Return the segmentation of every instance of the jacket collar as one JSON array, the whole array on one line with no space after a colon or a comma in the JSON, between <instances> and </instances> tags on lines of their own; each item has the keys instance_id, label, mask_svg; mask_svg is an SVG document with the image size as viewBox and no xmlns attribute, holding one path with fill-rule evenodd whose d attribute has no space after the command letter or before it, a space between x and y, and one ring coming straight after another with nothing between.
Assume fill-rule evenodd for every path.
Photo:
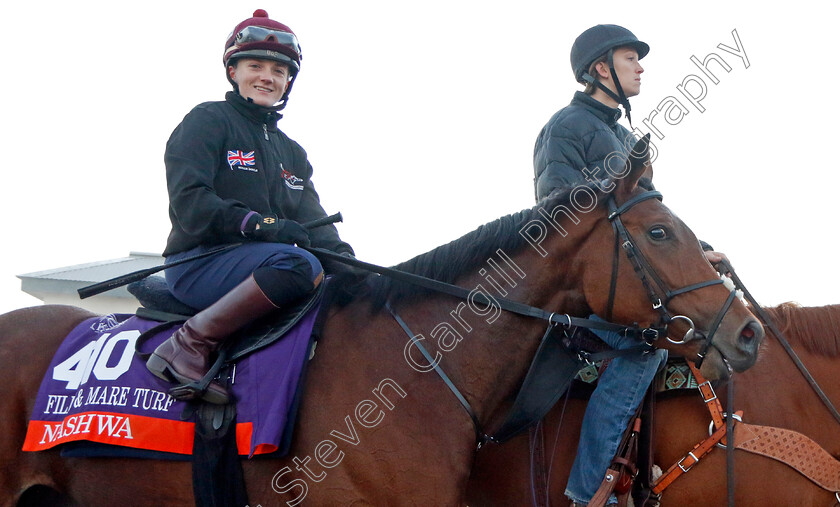
<instances>
[{"instance_id":1,"label":"jacket collar","mask_svg":"<svg viewBox=\"0 0 840 507\"><path fill-rule=\"evenodd\" d=\"M241 114L250 120L258 124L266 126L271 129L277 129L277 123L283 116L278 113L279 107L267 107L256 104L244 98L234 91L228 91L225 96L226 101L236 110Z\"/></svg>"},{"instance_id":2,"label":"jacket collar","mask_svg":"<svg viewBox=\"0 0 840 507\"><path fill-rule=\"evenodd\" d=\"M583 107L591 112L609 126L614 126L621 117L621 109L609 107L590 96L578 90L575 94L571 104Z\"/></svg>"}]
</instances>

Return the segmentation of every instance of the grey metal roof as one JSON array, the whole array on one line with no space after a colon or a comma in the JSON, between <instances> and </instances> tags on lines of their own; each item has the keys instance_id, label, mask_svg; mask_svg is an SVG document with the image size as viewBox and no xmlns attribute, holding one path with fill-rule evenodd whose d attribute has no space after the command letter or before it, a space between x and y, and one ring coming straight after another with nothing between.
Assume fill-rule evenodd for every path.
<instances>
[{"instance_id":1,"label":"grey metal roof","mask_svg":"<svg viewBox=\"0 0 840 507\"><path fill-rule=\"evenodd\" d=\"M153 267L163 264L164 258L158 254L135 252L131 252L128 257L94 262L17 275L21 280L21 290L27 293L40 298L44 293L75 293L79 288L139 270ZM107 294L112 297L133 298L124 287L111 290Z\"/></svg>"}]
</instances>

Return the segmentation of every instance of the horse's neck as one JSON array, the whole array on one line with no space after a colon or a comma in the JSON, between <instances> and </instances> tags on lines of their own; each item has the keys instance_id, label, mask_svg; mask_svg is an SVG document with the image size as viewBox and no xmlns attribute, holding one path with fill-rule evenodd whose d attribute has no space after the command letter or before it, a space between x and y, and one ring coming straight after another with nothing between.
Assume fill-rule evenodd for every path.
<instances>
[{"instance_id":1,"label":"horse's neck","mask_svg":"<svg viewBox=\"0 0 840 507\"><path fill-rule=\"evenodd\" d=\"M474 301L458 301L446 296L433 296L404 311L416 322L429 315L434 316L430 322L438 331L417 329L412 331L424 334L427 345L440 351L441 340L436 337L445 337L449 333L449 341L460 339L455 347L444 353L442 364L446 372L471 403L480 420L487 421L507 398L511 397L524 376L548 324L538 319L524 317L499 309L495 302L493 309ZM477 269L473 275L463 277L456 282L459 286L480 292L491 298L503 297L551 312L581 315L586 313L587 307L580 285L579 274L573 272L572 255L556 246L545 259L537 251L526 247L497 263L499 271ZM573 240L568 240L567 245L577 245Z\"/></svg>"},{"instance_id":2,"label":"horse's neck","mask_svg":"<svg viewBox=\"0 0 840 507\"><path fill-rule=\"evenodd\" d=\"M840 305L830 305L815 307L801 307L791 303L784 304L766 309L777 326L788 339L803 346L809 351L821 355L836 357L840 356Z\"/></svg>"}]
</instances>

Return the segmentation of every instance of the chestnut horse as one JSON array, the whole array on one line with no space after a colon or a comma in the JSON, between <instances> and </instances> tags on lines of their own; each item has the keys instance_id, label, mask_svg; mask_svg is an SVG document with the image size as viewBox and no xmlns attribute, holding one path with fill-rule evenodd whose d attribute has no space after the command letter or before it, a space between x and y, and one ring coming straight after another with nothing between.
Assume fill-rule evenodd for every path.
<instances>
[{"instance_id":1,"label":"chestnut horse","mask_svg":"<svg viewBox=\"0 0 840 507\"><path fill-rule=\"evenodd\" d=\"M647 164L647 144L640 143L627 163L625 177L609 183L611 192L602 195L599 186L583 186L552 197L533 208L496 220L457 240L396 267L468 288L485 296L462 301L446 295L415 290L380 277L347 304L331 308L314 358L310 364L291 451L282 459L252 459L242 462L250 505L296 505L304 501L312 505L459 505L462 501L476 450L476 428L457 398L416 350L418 341L426 345L471 406L479 425L491 428L500 421L528 367L547 322L501 311L494 301L500 295L552 312L584 316L607 311L614 247L613 230L608 215L608 197L626 208L620 218L666 287L676 289L717 278L692 232L656 198L633 200L647 192L637 183ZM105 458L62 458L57 450L28 453L20 450L40 380L63 336L89 314L73 307L42 307L16 311L0 317L0 368L6 379L0 399L0 507L15 505L21 497L32 504L71 502L86 506L194 504L189 463ZM748 309L737 300L724 314L703 370L713 378L725 370L723 356L738 371L753 366L763 331ZM617 268L618 297L611 311L617 323L651 325L662 316L648 304L649 294L623 254ZM668 310L691 318L699 332L710 329L730 293L719 284L674 296ZM386 298L415 335L412 339L380 302ZM669 326L669 335L678 339L690 331L683 318ZM694 342L674 348L692 354L702 345Z\"/></svg>"},{"instance_id":2,"label":"chestnut horse","mask_svg":"<svg viewBox=\"0 0 840 507\"><path fill-rule=\"evenodd\" d=\"M545 458L531 455L529 434L520 435L501 446L490 446L479 451L468 489L468 503L472 506L499 505L545 505L568 506L564 490L576 449L580 424L585 408L584 400L570 399L564 408L562 399L542 422L542 437L546 447ZM840 461L840 426L796 367L779 342L772 335L762 345L757 364L747 371L734 376L735 388L734 409L743 411L744 423L789 429L804 434ZM836 381L840 367L840 305L802 307L787 303L779 306L765 309L835 407L840 406L840 384ZM837 502L833 493L824 490L787 465L759 455L735 450L735 506L831 506ZM654 462L666 470L708 435L710 415L695 390L661 397L656 403L654 437ZM726 450L717 448L664 490L661 501L662 506L727 506ZM532 481L531 460L535 466L549 471L547 487L538 492L538 480ZM727 390L721 387L717 391L718 396L725 399Z\"/></svg>"}]
</instances>

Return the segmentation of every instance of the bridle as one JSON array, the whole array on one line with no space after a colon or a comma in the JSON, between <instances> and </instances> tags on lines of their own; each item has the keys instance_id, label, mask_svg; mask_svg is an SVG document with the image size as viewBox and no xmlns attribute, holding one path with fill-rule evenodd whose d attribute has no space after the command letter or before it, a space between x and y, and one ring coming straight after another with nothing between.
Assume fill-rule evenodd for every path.
<instances>
[{"instance_id":1,"label":"bridle","mask_svg":"<svg viewBox=\"0 0 840 507\"><path fill-rule=\"evenodd\" d=\"M621 220L621 215L640 203L653 198L662 201L662 193L651 190L633 197L619 207L611 194L608 199L608 219L611 223L614 232L615 242L609 295L606 316L607 321L611 322L617 283L619 259L619 246L623 249L635 272L647 291L652 306L659 314L659 320L652 328L657 330L659 336L665 336L668 341L675 344L685 344L692 340L705 338L705 342L698 354L695 363L699 369L712 343L719 326L735 299L736 293L732 291L717 314L706 336L697 330L692 320L684 315L672 315L666 306L674 297L696 290L725 283L719 278L696 283L672 291L658 274L635 244L631 235ZM668 325L676 321L685 321L689 328L681 341L674 340L667 336Z\"/></svg>"},{"instance_id":2,"label":"bridle","mask_svg":"<svg viewBox=\"0 0 840 507\"><path fill-rule=\"evenodd\" d=\"M630 199L618 208L612 196L608 199L608 216L616 235L615 252L608 310L612 311L618 272L618 246L623 247L637 275L647 289L652 305L661 313L657 326L641 327L637 325L625 326L609 322L609 314L606 322L559 314L501 297L493 298L500 309L524 316L546 320L549 325L543 340L550 336L556 326L598 329L638 337L643 343L637 348L612 352L619 353L640 353L644 347L650 348L654 340L661 336L667 336L667 325L673 321L684 319L689 323L690 328L683 341L674 343L687 343L696 333L693 322L687 317L680 315L673 316L667 311L666 304L675 296L705 287L724 283L721 279L709 280L671 291L633 243L631 236L621 221L621 215L643 201L653 198L661 200L662 196L659 191L647 191ZM360 261L318 248L305 248L320 257L386 276L390 278L463 299L470 298L471 292L464 288L417 275ZM411 340L410 343L418 349L455 396L473 421L479 449L485 442L504 440L497 435L511 436L507 423L503 423L496 436L486 434L470 404L419 340L414 340L415 334L387 302L386 308ZM731 291L730 297L719 312L708 336L706 344L696 360L698 369L707 350L711 344L714 333L734 300L735 292ZM664 303L650 284L651 278L664 296ZM486 299L476 298L479 303L491 304Z\"/></svg>"}]
</instances>

